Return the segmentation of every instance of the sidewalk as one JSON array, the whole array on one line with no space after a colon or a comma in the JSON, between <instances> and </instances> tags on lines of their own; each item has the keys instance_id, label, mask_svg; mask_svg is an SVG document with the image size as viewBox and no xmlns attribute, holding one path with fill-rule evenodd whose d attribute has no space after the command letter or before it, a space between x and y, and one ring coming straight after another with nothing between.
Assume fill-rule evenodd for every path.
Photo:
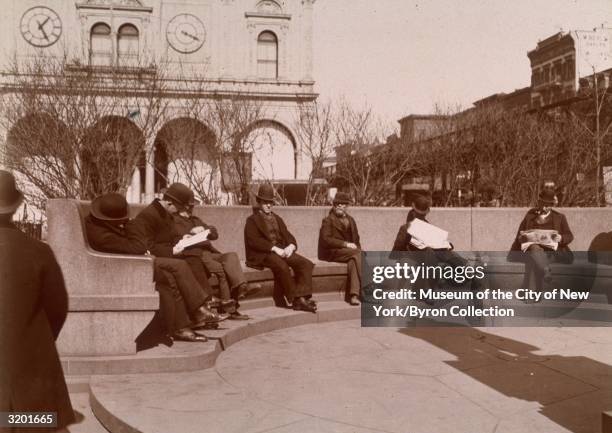
<instances>
[{"instance_id":1,"label":"sidewalk","mask_svg":"<svg viewBox=\"0 0 612 433\"><path fill-rule=\"evenodd\" d=\"M612 333L606 328L361 328L358 320L311 324L255 336L237 343L221 354L212 369L181 373L97 377L91 384L95 410L107 411L122 424L122 431L139 431L145 433L263 433L331 432L466 433L564 432L591 433L600 431L602 410L612 410Z\"/></svg>"}]
</instances>

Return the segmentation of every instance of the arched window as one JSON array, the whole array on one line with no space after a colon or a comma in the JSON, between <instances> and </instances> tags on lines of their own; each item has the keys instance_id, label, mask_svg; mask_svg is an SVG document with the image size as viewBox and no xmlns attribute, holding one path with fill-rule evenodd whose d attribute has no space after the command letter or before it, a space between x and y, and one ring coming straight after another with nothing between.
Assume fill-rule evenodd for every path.
<instances>
[{"instance_id":1,"label":"arched window","mask_svg":"<svg viewBox=\"0 0 612 433\"><path fill-rule=\"evenodd\" d=\"M257 65L258 67L258 78L273 79L278 78L278 41L276 35L269 31L265 31L259 34L257 43L258 47Z\"/></svg>"},{"instance_id":2,"label":"arched window","mask_svg":"<svg viewBox=\"0 0 612 433\"><path fill-rule=\"evenodd\" d=\"M118 55L118 66L138 66L139 42L139 33L137 28L130 24L125 24L119 28L117 39Z\"/></svg>"},{"instance_id":3,"label":"arched window","mask_svg":"<svg viewBox=\"0 0 612 433\"><path fill-rule=\"evenodd\" d=\"M110 66L112 63L112 48L111 31L110 26L104 23L97 23L92 27L90 37L90 64L97 66Z\"/></svg>"}]
</instances>

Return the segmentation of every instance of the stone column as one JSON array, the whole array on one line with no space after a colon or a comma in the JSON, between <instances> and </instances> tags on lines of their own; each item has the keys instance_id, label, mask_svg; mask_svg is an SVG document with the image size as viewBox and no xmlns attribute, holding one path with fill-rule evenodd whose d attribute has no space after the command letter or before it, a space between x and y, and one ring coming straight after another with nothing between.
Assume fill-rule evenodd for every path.
<instances>
[{"instance_id":1,"label":"stone column","mask_svg":"<svg viewBox=\"0 0 612 433\"><path fill-rule=\"evenodd\" d=\"M151 202L154 198L155 190L154 192L155 154L154 142L150 138L146 144L146 154L145 177L145 203Z\"/></svg>"},{"instance_id":2,"label":"stone column","mask_svg":"<svg viewBox=\"0 0 612 433\"><path fill-rule=\"evenodd\" d=\"M313 69L313 55L312 51L313 39L313 5L316 0L302 0L303 8L302 21L304 48L303 46L304 64L304 70L302 75L304 81L312 81L313 77L312 73Z\"/></svg>"},{"instance_id":3,"label":"stone column","mask_svg":"<svg viewBox=\"0 0 612 433\"><path fill-rule=\"evenodd\" d=\"M140 203L141 195L141 180L140 171L138 167L136 167L133 173L130 187L128 189L127 194L127 201L130 203Z\"/></svg>"}]
</instances>

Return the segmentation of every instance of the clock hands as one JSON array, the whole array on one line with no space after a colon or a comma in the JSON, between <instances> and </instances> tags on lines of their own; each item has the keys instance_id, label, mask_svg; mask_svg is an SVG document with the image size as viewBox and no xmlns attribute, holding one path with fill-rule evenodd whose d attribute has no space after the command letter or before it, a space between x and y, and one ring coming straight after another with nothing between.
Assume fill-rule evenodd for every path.
<instances>
[{"instance_id":1,"label":"clock hands","mask_svg":"<svg viewBox=\"0 0 612 433\"><path fill-rule=\"evenodd\" d=\"M181 34L182 34L196 41L200 41L200 39L198 37L191 34L183 30L181 30Z\"/></svg>"},{"instance_id":2,"label":"clock hands","mask_svg":"<svg viewBox=\"0 0 612 433\"><path fill-rule=\"evenodd\" d=\"M49 17L47 17L46 20L43 21L43 23L40 23L37 19L37 22L39 30L41 30L44 36L47 41L49 40L49 38L45 30L44 29L44 25L49 19Z\"/></svg>"}]
</instances>

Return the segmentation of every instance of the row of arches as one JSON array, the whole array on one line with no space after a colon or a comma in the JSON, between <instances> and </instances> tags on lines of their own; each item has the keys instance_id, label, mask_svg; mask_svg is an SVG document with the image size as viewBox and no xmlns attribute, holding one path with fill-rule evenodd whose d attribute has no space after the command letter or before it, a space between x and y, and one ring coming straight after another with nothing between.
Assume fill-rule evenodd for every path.
<instances>
[{"instance_id":1,"label":"row of arches","mask_svg":"<svg viewBox=\"0 0 612 433\"><path fill-rule=\"evenodd\" d=\"M128 185L132 201L142 201L144 191L159 192L170 183L180 181L188 184L207 183L200 191L225 188L222 170L228 154L225 144L219 143L213 130L198 119L188 118L176 118L165 123L154 137L152 163L147 167L145 135L135 123L126 117L108 116L101 119L79 136L62 122L46 114L38 113L26 116L17 121L8 133L7 144L13 158L27 159L29 163L44 171L64 170L66 175L72 175L79 178L79 182L83 185L81 195L90 198L104 192L120 190ZM249 171L249 180L287 180L296 178L297 156L296 143L293 135L289 129L277 121L263 119L250 124L241 138L241 150ZM146 170L153 170L153 176L147 176ZM153 185L145 184L152 179Z\"/></svg>"}]
</instances>

